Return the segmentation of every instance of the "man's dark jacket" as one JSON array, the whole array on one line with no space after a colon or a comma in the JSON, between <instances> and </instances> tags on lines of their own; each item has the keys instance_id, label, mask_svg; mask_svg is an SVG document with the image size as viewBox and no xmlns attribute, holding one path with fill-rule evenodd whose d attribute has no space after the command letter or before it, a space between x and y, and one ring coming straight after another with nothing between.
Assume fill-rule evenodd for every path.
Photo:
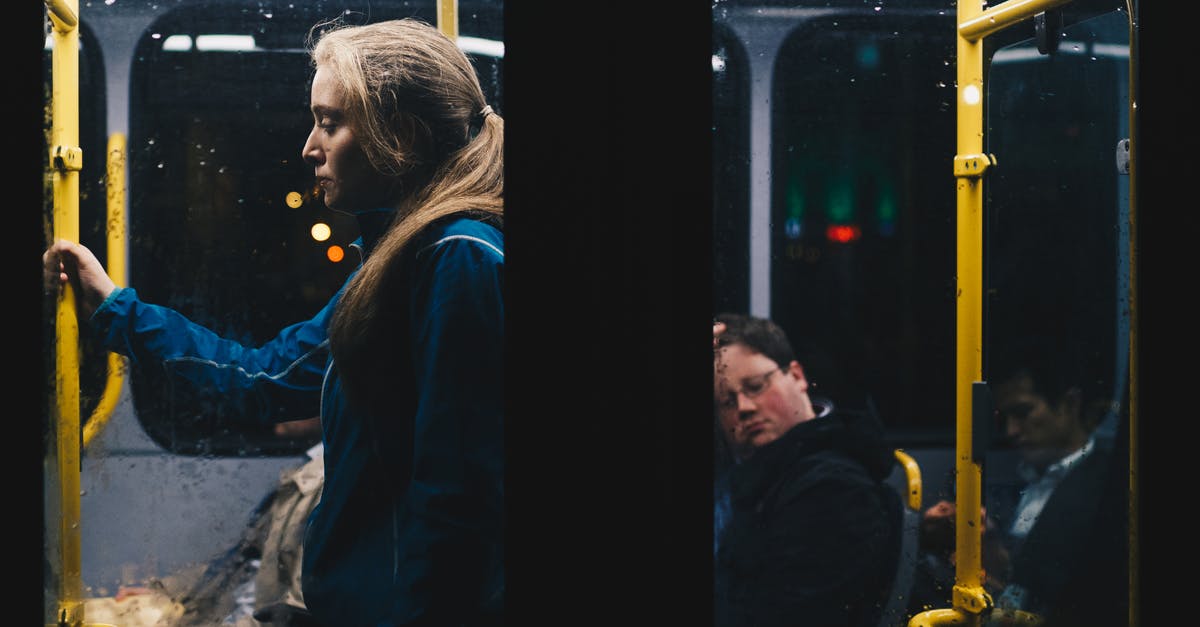
<instances>
[{"instance_id":1,"label":"man's dark jacket","mask_svg":"<svg viewBox=\"0 0 1200 627\"><path fill-rule=\"evenodd\" d=\"M900 498L884 481L895 464L893 450L884 444L882 425L870 414L836 412L795 425L782 437L758 449L752 457L732 467L724 478L731 506L728 522L718 533L716 560L716 624L721 627L804 625L814 627L845 627L876 624L895 568L899 544Z\"/></svg>"}]
</instances>

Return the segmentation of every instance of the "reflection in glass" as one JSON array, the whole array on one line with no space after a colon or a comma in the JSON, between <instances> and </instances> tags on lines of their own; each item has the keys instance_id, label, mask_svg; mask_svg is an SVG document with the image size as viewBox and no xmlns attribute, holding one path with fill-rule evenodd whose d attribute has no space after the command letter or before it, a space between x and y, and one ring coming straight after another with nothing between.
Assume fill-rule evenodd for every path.
<instances>
[{"instance_id":1,"label":"reflection in glass","mask_svg":"<svg viewBox=\"0 0 1200 627\"><path fill-rule=\"evenodd\" d=\"M995 574L998 605L1031 611L1053 620L1125 617L1127 609L1128 372L1129 185L1115 158L1117 147L1129 135L1128 16L1118 11L1065 29L1057 53L1041 55L1032 39L998 50L991 61L988 88L987 150L1000 164L989 177L985 271L987 284L985 371L993 393L998 441L985 465L985 505L1003 541L1004 570Z\"/></svg>"}]
</instances>

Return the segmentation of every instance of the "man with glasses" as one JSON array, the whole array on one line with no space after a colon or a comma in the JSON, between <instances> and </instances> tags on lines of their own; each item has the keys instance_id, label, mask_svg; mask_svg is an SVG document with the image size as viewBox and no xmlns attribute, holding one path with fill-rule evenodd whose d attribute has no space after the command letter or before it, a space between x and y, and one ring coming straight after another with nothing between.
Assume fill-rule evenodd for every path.
<instances>
[{"instance_id":1,"label":"man with glasses","mask_svg":"<svg viewBox=\"0 0 1200 627\"><path fill-rule=\"evenodd\" d=\"M900 501L894 489L884 483L894 464L893 452L884 442L882 425L875 416L834 410L833 403L810 396L810 384L782 329L769 320L725 313L714 324L714 407L720 453L716 497L716 616L719 627L784 625L849 626L876 625L895 571L899 542Z\"/></svg>"}]
</instances>

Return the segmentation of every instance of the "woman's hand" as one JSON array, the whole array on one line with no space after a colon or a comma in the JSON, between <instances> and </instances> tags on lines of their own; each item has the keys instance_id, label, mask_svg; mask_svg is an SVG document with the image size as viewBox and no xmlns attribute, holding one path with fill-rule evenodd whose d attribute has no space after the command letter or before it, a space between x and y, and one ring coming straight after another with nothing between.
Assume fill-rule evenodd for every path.
<instances>
[{"instance_id":1,"label":"woman's hand","mask_svg":"<svg viewBox=\"0 0 1200 627\"><path fill-rule=\"evenodd\" d=\"M59 239L43 253L43 272L44 288L47 295L54 294L69 281L75 290L77 305L80 314L84 319L89 318L111 293L117 287L93 253L83 245Z\"/></svg>"}]
</instances>

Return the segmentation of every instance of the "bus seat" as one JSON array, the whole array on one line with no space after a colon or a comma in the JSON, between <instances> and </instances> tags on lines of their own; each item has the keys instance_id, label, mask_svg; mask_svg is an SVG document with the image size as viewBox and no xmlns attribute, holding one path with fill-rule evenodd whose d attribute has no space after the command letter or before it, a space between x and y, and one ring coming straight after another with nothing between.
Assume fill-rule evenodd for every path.
<instances>
[{"instance_id":1,"label":"bus seat","mask_svg":"<svg viewBox=\"0 0 1200 627\"><path fill-rule=\"evenodd\" d=\"M905 627L908 622L907 610L917 562L919 558L919 529L921 520L922 484L920 467L915 460L901 449L896 449L894 454L898 463L888 479L889 485L896 489L901 501L901 539L895 574L881 614L879 627Z\"/></svg>"}]
</instances>

